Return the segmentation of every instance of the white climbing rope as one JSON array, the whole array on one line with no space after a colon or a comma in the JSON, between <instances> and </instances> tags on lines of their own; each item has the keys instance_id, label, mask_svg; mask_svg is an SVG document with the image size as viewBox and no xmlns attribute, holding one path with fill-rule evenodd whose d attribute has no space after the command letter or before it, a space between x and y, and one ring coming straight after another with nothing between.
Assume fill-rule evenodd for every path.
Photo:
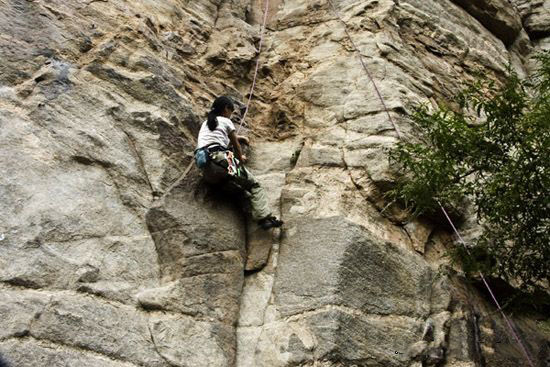
<instances>
[{"instance_id":1,"label":"white climbing rope","mask_svg":"<svg viewBox=\"0 0 550 367\"><path fill-rule=\"evenodd\" d=\"M248 113L251 102L256 84L260 64L260 60L265 31L269 9L269 0L265 0L264 5L265 3L263 18L263 22L261 28L260 35L260 39L257 53L258 52L254 74L253 81L250 89L247 103L246 108L237 131L237 135L239 133L243 125L245 120Z\"/></svg>"},{"instance_id":2,"label":"white climbing rope","mask_svg":"<svg viewBox=\"0 0 550 367\"><path fill-rule=\"evenodd\" d=\"M267 23L267 19L269 10L269 0L265 0L264 4L265 4L262 24L260 34L260 38L258 52L255 69L252 86L250 90L245 112L244 113L239 126L237 130L237 135L244 123L246 117L248 113L251 102L256 84L260 64L260 60L265 31ZM182 174L169 185L162 195L160 199L164 199L172 190L175 187L183 180L184 180L191 170L194 163L194 159L192 157L191 161ZM154 200L148 208L148 210L152 208L158 200ZM138 218L136 218L129 224L133 224Z\"/></svg>"}]
</instances>

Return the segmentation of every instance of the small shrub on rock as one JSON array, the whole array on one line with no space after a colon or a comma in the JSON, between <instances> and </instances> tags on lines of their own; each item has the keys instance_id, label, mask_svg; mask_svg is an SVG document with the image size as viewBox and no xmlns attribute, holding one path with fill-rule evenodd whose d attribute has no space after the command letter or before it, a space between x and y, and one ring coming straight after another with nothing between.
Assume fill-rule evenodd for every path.
<instances>
[{"instance_id":1,"label":"small shrub on rock","mask_svg":"<svg viewBox=\"0 0 550 367\"><path fill-rule=\"evenodd\" d=\"M412 116L413 123L419 131L420 140L416 142L401 142L390 154L391 160L405 173L387 195L401 202L417 216L439 210L439 203L457 213L467 198L476 209L478 223L484 228L470 252L479 255L466 263L468 269L481 270L527 287L544 284L550 276L550 53L543 53L537 56L539 70L529 80L521 80L511 69L504 83L499 84L480 78L455 99L460 108L452 110L443 106L431 111L427 106L420 106ZM465 258L465 254L459 251L460 258ZM484 259L476 263L476 258Z\"/></svg>"}]
</instances>

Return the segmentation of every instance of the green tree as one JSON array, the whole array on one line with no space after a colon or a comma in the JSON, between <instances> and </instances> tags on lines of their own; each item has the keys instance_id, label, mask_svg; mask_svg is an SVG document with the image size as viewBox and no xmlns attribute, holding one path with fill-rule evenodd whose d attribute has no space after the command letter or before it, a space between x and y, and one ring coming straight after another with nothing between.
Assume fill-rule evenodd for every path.
<instances>
[{"instance_id":1,"label":"green tree","mask_svg":"<svg viewBox=\"0 0 550 367\"><path fill-rule=\"evenodd\" d=\"M431 112L426 106L418 107L411 120L419 133L419 142L401 142L390 154L390 159L400 167L405 174L397 182L395 188L388 193L392 198L400 201L416 215L436 212L439 208L438 200L444 207L460 213L466 197L473 203L483 232L473 245L472 254L486 254L484 261L470 262L476 269L511 280L519 281L522 286L529 287L550 278L550 194L550 54L544 53L537 56L538 70L530 80L521 80L511 69L504 83L494 83L482 78L471 85L455 99L459 107L452 110L443 106ZM462 253L458 246L455 254Z\"/></svg>"}]
</instances>

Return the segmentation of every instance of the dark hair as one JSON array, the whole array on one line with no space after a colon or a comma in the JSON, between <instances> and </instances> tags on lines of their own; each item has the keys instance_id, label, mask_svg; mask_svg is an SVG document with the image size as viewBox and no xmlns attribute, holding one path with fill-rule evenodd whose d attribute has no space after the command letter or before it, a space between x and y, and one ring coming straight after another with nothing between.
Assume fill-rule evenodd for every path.
<instances>
[{"instance_id":1,"label":"dark hair","mask_svg":"<svg viewBox=\"0 0 550 367\"><path fill-rule=\"evenodd\" d=\"M208 115L207 125L211 131L215 130L218 125L217 117L221 115L224 111L227 106L232 110L234 109L234 105L232 100L228 97L224 96L219 96L214 102Z\"/></svg>"}]
</instances>

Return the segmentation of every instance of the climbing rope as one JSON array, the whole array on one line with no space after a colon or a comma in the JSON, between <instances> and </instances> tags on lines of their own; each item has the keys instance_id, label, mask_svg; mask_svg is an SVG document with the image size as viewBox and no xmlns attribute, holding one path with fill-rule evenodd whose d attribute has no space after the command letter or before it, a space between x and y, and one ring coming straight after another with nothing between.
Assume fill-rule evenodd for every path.
<instances>
[{"instance_id":1,"label":"climbing rope","mask_svg":"<svg viewBox=\"0 0 550 367\"><path fill-rule=\"evenodd\" d=\"M398 136L401 140L401 134L389 111L382 95L371 73L364 62L362 54L356 45L348 30L348 26L335 6L332 0L328 0L329 3L335 15L342 24L343 24L345 32L353 48L353 51L357 53L362 67L373 85L376 92L386 113ZM521 339L513 327L511 322L505 314L500 305L494 293L482 273L478 272L485 286L489 292L493 301L503 317L510 331L525 357L531 367L535 367L530 356ZM453 229L459 240L463 245L468 253L471 255L469 249L446 211L439 201L437 201L443 213Z\"/></svg>"},{"instance_id":2,"label":"climbing rope","mask_svg":"<svg viewBox=\"0 0 550 367\"><path fill-rule=\"evenodd\" d=\"M498 310L503 317L514 338L520 347L526 358L528 362L531 367L535 367L530 356L525 347L519 336L516 332L511 322L504 312L499 303L494 293L488 283L484 275L479 270L479 275L482 280ZM464 247L468 255L473 256L472 255L466 243L454 224L447 212L439 201L437 202L460 242Z\"/></svg>"},{"instance_id":3,"label":"climbing rope","mask_svg":"<svg viewBox=\"0 0 550 367\"><path fill-rule=\"evenodd\" d=\"M402 136L398 127L391 116L390 112L372 74L371 74L364 61L361 53L348 30L348 25L340 15L332 0L327 0L339 21L343 24L345 32L354 50L357 54L362 67L371 82L384 109L400 140ZM246 117L248 113L256 84L259 69L261 53L269 7L269 0L265 0L265 6L263 18L263 23L261 29L259 46L252 86L250 90L246 108L237 131L237 134L243 125ZM503 317L514 338L531 367L535 367L529 354L521 339L515 330L511 322L502 309L494 293L481 271L479 274L493 301ZM471 254L465 242L447 212L439 201L437 201L442 211L458 238L469 254ZM163 199L178 183L185 178L191 169L194 162L192 160L190 164L179 178L173 183L169 187L162 196Z\"/></svg>"},{"instance_id":4,"label":"climbing rope","mask_svg":"<svg viewBox=\"0 0 550 367\"><path fill-rule=\"evenodd\" d=\"M251 87L245 111L241 120L237 133L238 134L242 126L247 115L252 98L253 94L256 84L258 72L259 71L260 59L265 30L267 22L267 18L269 9L269 0L265 0L265 4L262 27L261 28L259 46L258 53L252 86ZM190 171L194 163L192 158L190 163L184 171L177 179L172 182L164 192L160 199L162 199L176 186L184 179ZM158 200L154 200L155 203Z\"/></svg>"},{"instance_id":5,"label":"climbing rope","mask_svg":"<svg viewBox=\"0 0 550 367\"><path fill-rule=\"evenodd\" d=\"M332 0L328 0L328 4L329 3L335 15L342 24L344 28L345 33L351 44L354 52L357 53L360 62L363 69L367 75L372 84L377 95L387 115L389 120L393 127L399 139L401 140L402 135L397 125L394 121L387 106L383 97L378 87L372 74L366 65L363 59L363 56L350 34L348 30L348 25L339 12Z\"/></svg>"},{"instance_id":6,"label":"climbing rope","mask_svg":"<svg viewBox=\"0 0 550 367\"><path fill-rule=\"evenodd\" d=\"M269 9L269 0L265 0L265 5L263 18L263 22L261 28L260 34L260 38L256 63L254 75L252 84L250 89L247 103L246 108L237 131L237 135L242 127L247 116L253 95L256 84L260 63L260 60L265 31Z\"/></svg>"},{"instance_id":7,"label":"climbing rope","mask_svg":"<svg viewBox=\"0 0 550 367\"><path fill-rule=\"evenodd\" d=\"M260 37L258 53L252 85L250 90L246 108L237 131L237 135L244 123L246 117L248 113L253 94L256 84L259 69L262 46L264 38L264 34L267 22L268 13L269 9L269 0L265 0L265 5L264 10L263 21L260 33ZM194 162L193 158L190 163L183 173L173 182L172 182L168 188L164 193L161 198L163 198L176 186L185 178L190 171Z\"/></svg>"},{"instance_id":8,"label":"climbing rope","mask_svg":"<svg viewBox=\"0 0 550 367\"><path fill-rule=\"evenodd\" d=\"M264 9L263 20L260 33L260 39L259 44L258 53L252 85L250 90L248 99L245 111L241 120L237 133L238 134L240 130L244 123L246 117L248 113L253 94L256 84L259 69L261 52L262 48L267 21L268 14L269 8L269 0L265 0L265 5ZM161 200L165 198L167 194L185 178L191 170L194 163L192 158L191 161L182 174L169 185L160 198ZM150 207L152 207L158 200L154 200ZM134 220L131 224L133 224Z\"/></svg>"}]
</instances>

